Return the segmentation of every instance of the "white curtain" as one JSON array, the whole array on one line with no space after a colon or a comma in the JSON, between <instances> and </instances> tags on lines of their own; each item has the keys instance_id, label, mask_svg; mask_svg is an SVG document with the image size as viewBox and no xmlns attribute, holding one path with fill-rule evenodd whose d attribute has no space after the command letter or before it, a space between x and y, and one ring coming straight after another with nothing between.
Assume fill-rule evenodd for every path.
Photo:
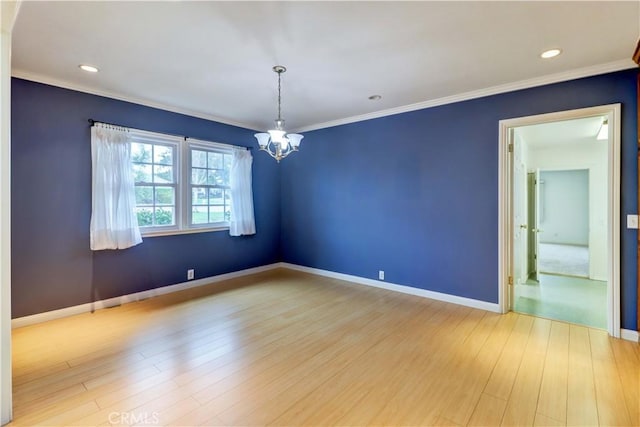
<instances>
[{"instance_id":1,"label":"white curtain","mask_svg":"<svg viewBox=\"0 0 640 427\"><path fill-rule=\"evenodd\" d=\"M252 188L252 156L249 150L243 149L234 149L230 176L231 198L230 235L233 236L250 235L256 233L255 227Z\"/></svg>"},{"instance_id":2,"label":"white curtain","mask_svg":"<svg viewBox=\"0 0 640 427\"><path fill-rule=\"evenodd\" d=\"M135 189L131 161L131 146L128 132L108 125L94 124L91 129L92 171L92 211L90 227L90 246L92 250L115 249L124 249L139 244L142 240L135 213Z\"/></svg>"}]
</instances>

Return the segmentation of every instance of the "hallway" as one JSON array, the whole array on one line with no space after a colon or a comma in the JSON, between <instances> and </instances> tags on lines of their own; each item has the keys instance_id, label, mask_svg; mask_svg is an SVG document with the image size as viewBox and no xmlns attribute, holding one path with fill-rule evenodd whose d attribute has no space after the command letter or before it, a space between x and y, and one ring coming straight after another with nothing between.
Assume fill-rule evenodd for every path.
<instances>
[{"instance_id":1,"label":"hallway","mask_svg":"<svg viewBox=\"0 0 640 427\"><path fill-rule=\"evenodd\" d=\"M514 311L551 319L564 321L602 329L607 329L607 285L605 281L596 281L583 278L545 274L541 274L539 283L531 280L527 281L525 285L515 285Z\"/></svg>"}]
</instances>

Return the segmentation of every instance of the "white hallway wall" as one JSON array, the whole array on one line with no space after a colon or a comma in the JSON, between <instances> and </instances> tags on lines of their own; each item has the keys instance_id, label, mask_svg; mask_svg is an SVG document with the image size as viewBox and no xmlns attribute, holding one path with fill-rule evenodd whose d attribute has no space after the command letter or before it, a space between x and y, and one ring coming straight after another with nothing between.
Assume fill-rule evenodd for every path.
<instances>
[{"instance_id":1,"label":"white hallway wall","mask_svg":"<svg viewBox=\"0 0 640 427\"><path fill-rule=\"evenodd\" d=\"M527 166L529 170L566 170L589 169L589 238L590 258L589 277L595 280L607 280L607 163L607 146L606 141L597 141L593 139L569 144L539 148L530 147L528 151Z\"/></svg>"},{"instance_id":2,"label":"white hallway wall","mask_svg":"<svg viewBox=\"0 0 640 427\"><path fill-rule=\"evenodd\" d=\"M589 193L588 170L544 171L540 172L540 218L539 223L541 231L539 242L587 246L589 242Z\"/></svg>"}]
</instances>

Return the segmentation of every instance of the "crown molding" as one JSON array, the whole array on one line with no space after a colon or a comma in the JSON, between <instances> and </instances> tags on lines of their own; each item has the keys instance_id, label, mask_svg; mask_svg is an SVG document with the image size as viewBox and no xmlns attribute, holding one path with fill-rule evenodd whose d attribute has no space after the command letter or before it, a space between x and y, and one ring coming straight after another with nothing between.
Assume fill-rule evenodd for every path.
<instances>
[{"instance_id":1,"label":"crown molding","mask_svg":"<svg viewBox=\"0 0 640 427\"><path fill-rule=\"evenodd\" d=\"M18 16L20 8L22 4L22 0L5 0L0 2L0 30L4 33L12 33L13 28Z\"/></svg>"},{"instance_id":2,"label":"crown molding","mask_svg":"<svg viewBox=\"0 0 640 427\"><path fill-rule=\"evenodd\" d=\"M90 94L132 103L162 110L186 115L233 126L244 128L250 130L256 130L257 126L223 118L193 110L172 106L142 98L125 95L119 93L101 90L80 85L38 74L16 69L12 69L12 77L18 78L35 82Z\"/></svg>"},{"instance_id":3,"label":"crown molding","mask_svg":"<svg viewBox=\"0 0 640 427\"><path fill-rule=\"evenodd\" d=\"M520 81L477 90L379 111L310 125L293 129L289 132L300 133L394 115L468 100L556 83L633 68L639 66L631 59L616 61ZM95 95L133 103L172 112L239 127L254 131L258 131L259 125L235 121L196 111L172 106L144 99L88 87L17 69L13 69L11 74L14 77Z\"/></svg>"},{"instance_id":4,"label":"crown molding","mask_svg":"<svg viewBox=\"0 0 640 427\"><path fill-rule=\"evenodd\" d=\"M316 130L373 119L454 103L525 89L607 73L633 68L638 66L630 59L616 61L597 65L515 82L463 93L393 108L316 124L298 128L291 131L298 133Z\"/></svg>"}]
</instances>

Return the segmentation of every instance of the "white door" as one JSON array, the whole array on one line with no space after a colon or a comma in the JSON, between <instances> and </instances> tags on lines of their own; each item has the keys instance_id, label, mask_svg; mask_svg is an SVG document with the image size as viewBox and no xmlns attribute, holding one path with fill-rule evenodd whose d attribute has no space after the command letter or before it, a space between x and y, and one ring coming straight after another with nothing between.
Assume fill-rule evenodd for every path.
<instances>
[{"instance_id":1,"label":"white door","mask_svg":"<svg viewBox=\"0 0 640 427\"><path fill-rule=\"evenodd\" d=\"M523 151L525 147L518 135L514 132L514 155L513 159L514 169L513 204L514 202L513 213L514 217L513 221L514 251L514 285L526 283L528 277L527 270L527 243L528 239L527 232L527 171Z\"/></svg>"},{"instance_id":2,"label":"white door","mask_svg":"<svg viewBox=\"0 0 640 427\"><path fill-rule=\"evenodd\" d=\"M527 257L527 264L526 273L527 279L536 280L537 282L537 262L536 215L537 208L536 201L536 176L535 172L527 172L526 201L527 221L526 219L527 247L526 251Z\"/></svg>"},{"instance_id":3,"label":"white door","mask_svg":"<svg viewBox=\"0 0 640 427\"><path fill-rule=\"evenodd\" d=\"M534 231L531 236L534 238L535 258L535 268L536 280L539 280L540 276L540 234L544 231L539 228L543 214L544 206L541 197L541 188L543 188L540 178L540 169L536 169L535 176L535 182L534 186L535 190L535 220Z\"/></svg>"}]
</instances>

